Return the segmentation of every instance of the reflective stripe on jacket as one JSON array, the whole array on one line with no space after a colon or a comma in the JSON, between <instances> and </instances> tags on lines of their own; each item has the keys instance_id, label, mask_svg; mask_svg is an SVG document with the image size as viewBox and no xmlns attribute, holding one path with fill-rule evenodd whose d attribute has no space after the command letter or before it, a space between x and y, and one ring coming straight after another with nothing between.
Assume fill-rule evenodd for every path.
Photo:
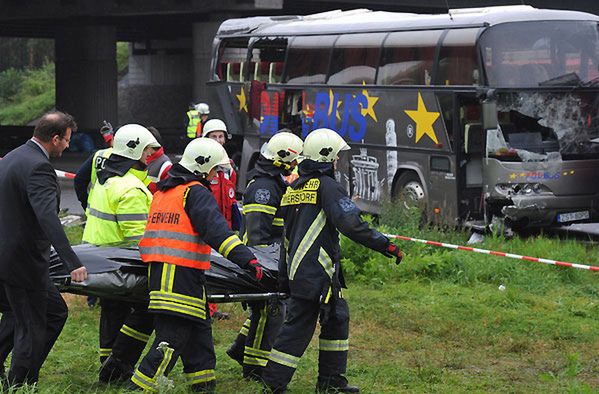
<instances>
[{"instance_id":1,"label":"reflective stripe on jacket","mask_svg":"<svg viewBox=\"0 0 599 394\"><path fill-rule=\"evenodd\" d=\"M157 191L150 209L146 229L139 246L141 257L144 262L161 262L203 270L208 270L210 266L210 259L211 247L202 240L193 226L185 210L185 199L190 186L201 185L201 182L195 181L179 185L165 191Z\"/></svg>"},{"instance_id":2,"label":"reflective stripe on jacket","mask_svg":"<svg viewBox=\"0 0 599 394\"><path fill-rule=\"evenodd\" d=\"M88 200L87 221L83 235L83 241L97 245L114 245L128 243L136 243L143 235L152 198L151 194L142 180L146 178L146 171L131 169L121 177L117 176L111 177L102 185L96 180L93 191Z\"/></svg>"},{"instance_id":3,"label":"reflective stripe on jacket","mask_svg":"<svg viewBox=\"0 0 599 394\"><path fill-rule=\"evenodd\" d=\"M196 138L197 134L197 126L201 121L200 115L198 111L196 110L189 110L187 113L188 120L187 133L187 137L190 138Z\"/></svg>"}]
</instances>

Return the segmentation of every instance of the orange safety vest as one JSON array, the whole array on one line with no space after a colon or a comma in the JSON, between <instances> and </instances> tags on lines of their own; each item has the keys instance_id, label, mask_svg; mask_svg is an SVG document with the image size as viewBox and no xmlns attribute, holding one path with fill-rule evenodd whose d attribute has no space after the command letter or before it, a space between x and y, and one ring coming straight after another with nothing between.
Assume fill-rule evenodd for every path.
<instances>
[{"instance_id":1,"label":"orange safety vest","mask_svg":"<svg viewBox=\"0 0 599 394\"><path fill-rule=\"evenodd\" d=\"M140 256L145 263L156 262L166 263L203 270L210 270L210 263L211 247L203 242L194 228L184 208L185 196L189 187L201 183L194 181L189 183L177 186L164 192L158 191L154 194L144 234L139 244Z\"/></svg>"}]
</instances>

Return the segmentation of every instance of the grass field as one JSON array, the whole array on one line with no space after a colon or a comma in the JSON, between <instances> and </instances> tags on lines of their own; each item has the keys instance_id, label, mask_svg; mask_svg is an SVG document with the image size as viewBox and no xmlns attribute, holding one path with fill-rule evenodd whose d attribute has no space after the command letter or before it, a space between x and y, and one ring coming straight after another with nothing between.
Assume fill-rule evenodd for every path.
<instances>
[{"instance_id":1,"label":"grass field","mask_svg":"<svg viewBox=\"0 0 599 394\"><path fill-rule=\"evenodd\" d=\"M346 293L352 315L348 377L366 393L429 392L504 392L599 393L599 278L597 273L447 250L416 244L400 243L406 254L404 262L397 267L388 259L371 252L344 239L342 243L350 289ZM88 308L81 297L67 296L71 314L64 331L43 368L39 384L39 393L122 393L122 388L101 386L97 382L97 331L99 310ZM481 247L568 261L597 265L599 258L598 248L573 241L550 239L542 237L509 240L490 236ZM239 305L225 305L221 308L231 314L231 320L215 322L213 326L217 363L218 393L260 393L260 385L242 380L239 366L224 354L246 316ZM392 220L383 218L379 223L385 231L448 242L465 243L468 234L459 232L443 232L436 229L419 229L411 219L394 215ZM317 342L313 340L290 386L292 393L313 392L317 373ZM186 392L179 364L170 376L175 382L173 393ZM80 230L70 230L70 238L76 241L80 235ZM503 283L505 291L497 289Z\"/></svg>"}]
</instances>

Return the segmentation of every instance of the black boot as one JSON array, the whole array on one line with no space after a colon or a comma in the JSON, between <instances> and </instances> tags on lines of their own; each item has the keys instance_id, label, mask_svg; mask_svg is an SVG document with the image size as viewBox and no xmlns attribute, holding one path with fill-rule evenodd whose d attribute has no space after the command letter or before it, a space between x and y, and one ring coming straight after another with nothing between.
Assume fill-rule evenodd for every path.
<instances>
[{"instance_id":1,"label":"black boot","mask_svg":"<svg viewBox=\"0 0 599 394\"><path fill-rule=\"evenodd\" d=\"M212 381L202 383L198 383L191 386L191 391L194 392L205 393L210 394L215 393L216 387L216 383L213 379Z\"/></svg>"},{"instance_id":2,"label":"black boot","mask_svg":"<svg viewBox=\"0 0 599 394\"><path fill-rule=\"evenodd\" d=\"M344 376L340 375L336 375L334 376L319 376L317 382L316 388L316 392L321 393L359 393L360 391L358 387L349 385L347 380Z\"/></svg>"},{"instance_id":3,"label":"black boot","mask_svg":"<svg viewBox=\"0 0 599 394\"><path fill-rule=\"evenodd\" d=\"M120 382L124 382L129 380L133 374L133 367L127 363L117 358L111 354L105 361L102 365L99 372L99 381L105 383Z\"/></svg>"},{"instance_id":4,"label":"black boot","mask_svg":"<svg viewBox=\"0 0 599 394\"><path fill-rule=\"evenodd\" d=\"M232 359L236 361L239 365L243 366L244 351L245 341L245 337L243 337L244 341L242 342L238 339L236 339L230 347L226 350L226 354Z\"/></svg>"}]
</instances>

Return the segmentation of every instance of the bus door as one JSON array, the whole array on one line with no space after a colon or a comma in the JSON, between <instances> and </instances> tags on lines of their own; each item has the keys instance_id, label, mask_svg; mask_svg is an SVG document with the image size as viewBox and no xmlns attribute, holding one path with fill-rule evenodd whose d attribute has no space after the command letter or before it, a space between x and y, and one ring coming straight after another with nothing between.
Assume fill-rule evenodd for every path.
<instances>
[{"instance_id":1,"label":"bus door","mask_svg":"<svg viewBox=\"0 0 599 394\"><path fill-rule=\"evenodd\" d=\"M458 208L459 218L463 221L478 221L484 219L483 185L485 142L480 101L474 95L457 95L458 116L453 123L456 133L455 150L457 154Z\"/></svg>"}]
</instances>

